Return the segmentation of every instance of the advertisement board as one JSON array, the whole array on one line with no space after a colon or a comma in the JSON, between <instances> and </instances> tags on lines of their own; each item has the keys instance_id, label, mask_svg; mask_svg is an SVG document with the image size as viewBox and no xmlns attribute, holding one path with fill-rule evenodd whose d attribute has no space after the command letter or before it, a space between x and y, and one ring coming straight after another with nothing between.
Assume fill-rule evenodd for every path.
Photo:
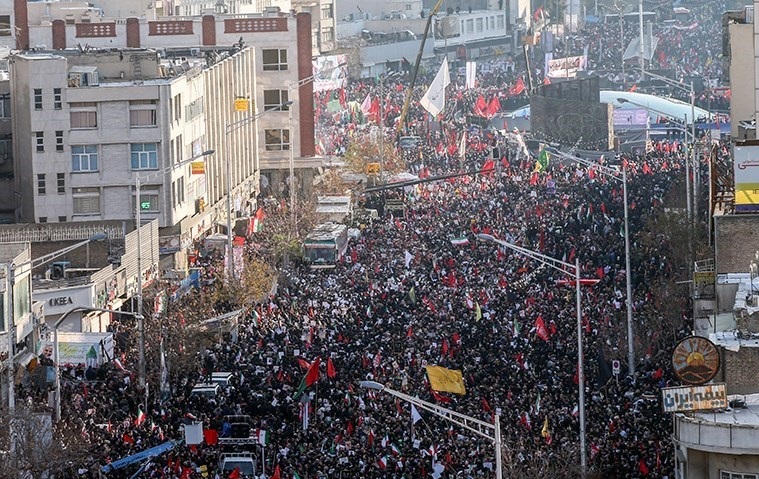
<instances>
[{"instance_id":1,"label":"advertisement board","mask_svg":"<svg viewBox=\"0 0 759 479\"><path fill-rule=\"evenodd\" d=\"M622 126L636 126L645 127L648 122L648 112L644 109L628 109L616 108L613 113L613 123L615 127Z\"/></svg>"},{"instance_id":2,"label":"advertisement board","mask_svg":"<svg viewBox=\"0 0 759 479\"><path fill-rule=\"evenodd\" d=\"M734 148L734 172L735 194L735 208L736 212L759 212L759 146L740 146L736 145Z\"/></svg>"},{"instance_id":3,"label":"advertisement board","mask_svg":"<svg viewBox=\"0 0 759 479\"><path fill-rule=\"evenodd\" d=\"M112 333L59 333L59 361L61 365L84 365L88 367L96 368L113 358L114 341ZM54 366L54 343L50 341L38 341L37 346L38 363L42 366Z\"/></svg>"},{"instance_id":4,"label":"advertisement board","mask_svg":"<svg viewBox=\"0 0 759 479\"><path fill-rule=\"evenodd\" d=\"M698 411L718 409L723 409L728 407L728 403L726 389L724 383L697 386L687 386L662 388L662 402L664 412L679 412Z\"/></svg>"},{"instance_id":5,"label":"advertisement board","mask_svg":"<svg viewBox=\"0 0 759 479\"><path fill-rule=\"evenodd\" d=\"M571 57L558 58L554 59L549 57L546 58L546 68L547 76L551 78L575 78L578 72L584 70L587 60L586 56L573 56Z\"/></svg>"}]
</instances>

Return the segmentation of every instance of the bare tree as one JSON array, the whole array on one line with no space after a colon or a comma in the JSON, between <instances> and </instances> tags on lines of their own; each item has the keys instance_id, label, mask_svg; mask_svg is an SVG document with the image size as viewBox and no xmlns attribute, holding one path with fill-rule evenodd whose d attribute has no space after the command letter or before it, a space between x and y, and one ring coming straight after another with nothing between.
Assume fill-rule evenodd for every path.
<instances>
[{"instance_id":1,"label":"bare tree","mask_svg":"<svg viewBox=\"0 0 759 479\"><path fill-rule=\"evenodd\" d=\"M11 414L3 413L0 419L0 452L0 478L39 479L71 475L72 469L87 461L89 442L81 429L77 431L72 423L64 422L54 425L49 412L40 412L27 405L18 408Z\"/></svg>"}]
</instances>

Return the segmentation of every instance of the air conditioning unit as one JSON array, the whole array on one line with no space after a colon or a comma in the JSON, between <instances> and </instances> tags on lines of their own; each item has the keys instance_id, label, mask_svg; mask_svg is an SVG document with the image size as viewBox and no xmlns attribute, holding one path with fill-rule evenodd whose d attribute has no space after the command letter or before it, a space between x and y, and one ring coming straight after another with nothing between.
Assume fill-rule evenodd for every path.
<instances>
[{"instance_id":1,"label":"air conditioning unit","mask_svg":"<svg viewBox=\"0 0 759 479\"><path fill-rule=\"evenodd\" d=\"M199 48L191 48L190 51L192 56L197 57L202 57L201 49Z\"/></svg>"},{"instance_id":2,"label":"air conditioning unit","mask_svg":"<svg viewBox=\"0 0 759 479\"><path fill-rule=\"evenodd\" d=\"M56 262L52 263L51 268L51 279L61 279L65 278L65 274L67 269L71 267L71 262L67 261L60 262Z\"/></svg>"}]
</instances>

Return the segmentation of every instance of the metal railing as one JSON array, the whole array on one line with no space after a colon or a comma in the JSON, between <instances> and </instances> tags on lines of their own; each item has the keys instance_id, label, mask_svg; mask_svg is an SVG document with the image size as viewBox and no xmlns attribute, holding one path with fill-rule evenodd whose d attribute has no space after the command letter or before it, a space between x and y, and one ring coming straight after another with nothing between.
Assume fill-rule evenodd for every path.
<instances>
[{"instance_id":1,"label":"metal railing","mask_svg":"<svg viewBox=\"0 0 759 479\"><path fill-rule=\"evenodd\" d=\"M87 239L99 233L105 233L109 239L123 238L125 234L123 226L110 225L106 226L100 225L67 225L63 226L53 225L46 226L42 228L35 226L20 228L16 224L6 228L0 228L0 243L15 242L28 242L32 243L52 241L79 241Z\"/></svg>"}]
</instances>

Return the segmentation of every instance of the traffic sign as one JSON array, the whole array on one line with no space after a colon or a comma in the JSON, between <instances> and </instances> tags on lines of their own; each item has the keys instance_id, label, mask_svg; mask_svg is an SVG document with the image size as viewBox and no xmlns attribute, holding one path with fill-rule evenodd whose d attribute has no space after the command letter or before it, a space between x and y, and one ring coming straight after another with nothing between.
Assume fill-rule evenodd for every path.
<instances>
[{"instance_id":1,"label":"traffic sign","mask_svg":"<svg viewBox=\"0 0 759 479\"><path fill-rule=\"evenodd\" d=\"M613 360L612 363L612 373L616 376L620 374L621 367L620 363L621 362L617 360Z\"/></svg>"}]
</instances>

